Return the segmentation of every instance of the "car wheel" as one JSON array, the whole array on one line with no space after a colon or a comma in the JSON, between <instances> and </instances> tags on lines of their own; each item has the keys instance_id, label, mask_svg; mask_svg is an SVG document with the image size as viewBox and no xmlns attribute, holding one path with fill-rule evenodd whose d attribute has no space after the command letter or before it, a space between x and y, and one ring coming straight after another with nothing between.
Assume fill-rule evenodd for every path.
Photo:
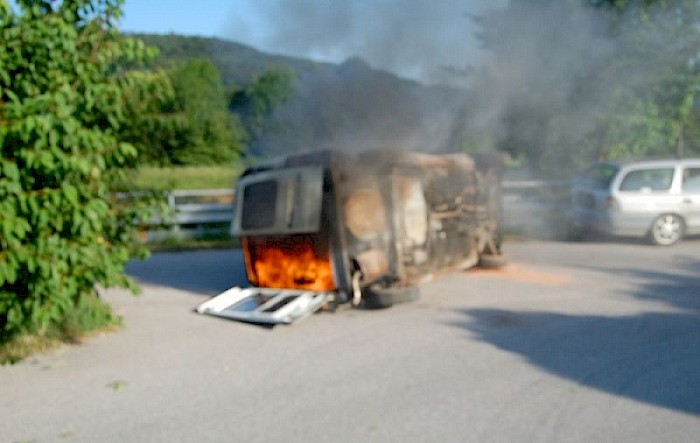
<instances>
[{"instance_id":1,"label":"car wheel","mask_svg":"<svg viewBox=\"0 0 700 443\"><path fill-rule=\"evenodd\" d=\"M673 214L664 214L655 219L651 227L649 235L652 244L662 246L669 246L679 241L683 237L685 229L685 225L682 218Z\"/></svg>"},{"instance_id":2,"label":"car wheel","mask_svg":"<svg viewBox=\"0 0 700 443\"><path fill-rule=\"evenodd\" d=\"M363 306L372 309L378 309L391 307L395 304L417 300L420 295L419 287L413 286L402 287L392 286L385 287L377 285L373 285L363 289L363 293L362 298L363 302Z\"/></svg>"}]
</instances>

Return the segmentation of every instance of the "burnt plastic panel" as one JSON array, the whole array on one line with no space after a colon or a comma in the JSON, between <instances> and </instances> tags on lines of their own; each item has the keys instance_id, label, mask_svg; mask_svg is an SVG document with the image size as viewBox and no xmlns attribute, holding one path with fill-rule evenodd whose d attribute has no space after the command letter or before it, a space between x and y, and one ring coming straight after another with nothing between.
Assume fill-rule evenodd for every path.
<instances>
[{"instance_id":1,"label":"burnt plastic panel","mask_svg":"<svg viewBox=\"0 0 700 443\"><path fill-rule=\"evenodd\" d=\"M272 170L242 177L238 182L231 228L232 235L238 236L296 234L318 232L321 224L323 181L323 167L298 167L296 168Z\"/></svg>"},{"instance_id":2,"label":"burnt plastic panel","mask_svg":"<svg viewBox=\"0 0 700 443\"><path fill-rule=\"evenodd\" d=\"M303 318L317 311L327 302L332 300L333 294L329 292L320 292L288 289L284 290L234 287L198 305L195 309L198 313L258 324L290 324Z\"/></svg>"}]
</instances>

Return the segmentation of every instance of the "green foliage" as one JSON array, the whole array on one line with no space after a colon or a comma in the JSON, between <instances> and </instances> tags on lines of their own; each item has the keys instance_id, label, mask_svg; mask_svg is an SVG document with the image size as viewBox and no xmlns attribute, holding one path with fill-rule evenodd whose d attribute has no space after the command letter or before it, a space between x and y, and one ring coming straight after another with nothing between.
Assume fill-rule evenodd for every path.
<instances>
[{"instance_id":1,"label":"green foliage","mask_svg":"<svg viewBox=\"0 0 700 443\"><path fill-rule=\"evenodd\" d=\"M43 335L62 325L69 329L97 326L112 321L111 315L97 299L95 287L125 287L135 290L137 286L123 273L125 262L134 257L143 257L147 252L139 243L133 222L148 216L148 204L128 204L112 194L112 186L137 157L136 149L120 137L131 111L128 105L135 91L148 90L153 75L117 66L135 66L144 61L149 52L140 41L122 38L112 25L120 13L121 0L20 1L12 8L3 0L0 4L0 192L0 344L24 333Z\"/></svg>"},{"instance_id":2,"label":"green foliage","mask_svg":"<svg viewBox=\"0 0 700 443\"><path fill-rule=\"evenodd\" d=\"M461 105L466 91L425 85L403 79L389 73L376 70L357 58L335 65L266 54L233 42L218 39L169 35L141 35L145 42L159 46L160 54L156 64L163 67L182 66L189 60L204 58L210 61L218 68L228 95L235 133L237 125L242 125L245 134L243 158L275 156L324 147L374 147L387 146L426 150L435 149L459 149L461 140L450 140L450 121L456 107ZM168 143L152 143L155 148L169 146ZM175 140L182 139L184 135L168 137ZM150 159L151 164L168 164Z\"/></svg>"},{"instance_id":3,"label":"green foliage","mask_svg":"<svg viewBox=\"0 0 700 443\"><path fill-rule=\"evenodd\" d=\"M122 131L124 138L140 148L140 162L154 165L190 165L231 164L239 158L243 148L245 132L237 118L228 113L226 95L218 70L210 61L202 59L191 59L164 71L158 69L149 75L156 76L157 82L149 82L144 89L133 90L129 97L129 123Z\"/></svg>"},{"instance_id":4,"label":"green foliage","mask_svg":"<svg viewBox=\"0 0 700 443\"><path fill-rule=\"evenodd\" d=\"M252 142L260 138L269 127L271 123L270 117L275 109L294 96L295 77L292 71L277 66L255 76L250 84L245 88L233 91L230 95L229 109L241 118Z\"/></svg>"},{"instance_id":5,"label":"green foliage","mask_svg":"<svg viewBox=\"0 0 700 443\"><path fill-rule=\"evenodd\" d=\"M497 116L487 130L499 148L525 160L535 170L563 177L595 160L604 159L683 156L700 155L700 111L697 98L700 86L700 63L697 50L700 45L700 12L697 0L624 0L577 2L512 0L504 10L489 13L477 20L483 31L479 35L495 60L482 75L482 82L477 84L478 101L487 102L487 112ZM497 98L490 101L489 93Z\"/></svg>"},{"instance_id":6,"label":"green foliage","mask_svg":"<svg viewBox=\"0 0 700 443\"><path fill-rule=\"evenodd\" d=\"M142 167L130 172L127 178L127 186L139 189L148 189L164 191L174 189L211 189L232 188L236 179L241 174L243 167L240 163L229 166L196 166L150 167Z\"/></svg>"},{"instance_id":7,"label":"green foliage","mask_svg":"<svg viewBox=\"0 0 700 443\"><path fill-rule=\"evenodd\" d=\"M167 72L158 69L149 72L133 73L145 77L148 81L138 82L126 91L123 97L124 102L125 120L119 131L120 137L125 141L137 147L139 154L138 163L167 164L171 161L169 156L173 146L180 144L185 135L186 126L183 115L174 110L175 92Z\"/></svg>"},{"instance_id":8,"label":"green foliage","mask_svg":"<svg viewBox=\"0 0 700 443\"><path fill-rule=\"evenodd\" d=\"M212 164L231 163L241 155L244 133L238 121L228 114L226 96L219 72L210 60L193 59L173 69L169 73L175 92L175 110L184 114L183 122L185 123L184 136L171 152L171 164Z\"/></svg>"},{"instance_id":9,"label":"green foliage","mask_svg":"<svg viewBox=\"0 0 700 443\"><path fill-rule=\"evenodd\" d=\"M603 126L604 130L599 151L603 157L612 158L654 156L684 156L700 153L700 138L690 128L700 125L700 113L696 105L696 97L700 91L700 68L697 57L697 49L700 45L700 31L697 26L700 15L697 0L666 1L625 2L629 19L620 26L619 37L624 52L620 51L618 58L608 68L613 72L644 72L647 76L643 82L629 82L616 98L613 115Z\"/></svg>"},{"instance_id":10,"label":"green foliage","mask_svg":"<svg viewBox=\"0 0 700 443\"><path fill-rule=\"evenodd\" d=\"M60 321L51 323L47 329L40 335L27 334L14 336L1 343L0 350L0 364L13 364L34 353L54 347L58 343L80 343L86 331L93 331L117 328L123 324L120 317L114 315L109 305L96 297L83 297L74 308L63 317Z\"/></svg>"}]
</instances>

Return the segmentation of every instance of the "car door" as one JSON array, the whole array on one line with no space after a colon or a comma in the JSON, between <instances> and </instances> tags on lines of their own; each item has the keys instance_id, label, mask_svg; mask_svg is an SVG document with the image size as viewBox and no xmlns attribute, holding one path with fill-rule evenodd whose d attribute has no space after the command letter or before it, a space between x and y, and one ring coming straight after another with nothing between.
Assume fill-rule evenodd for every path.
<instances>
[{"instance_id":1,"label":"car door","mask_svg":"<svg viewBox=\"0 0 700 443\"><path fill-rule=\"evenodd\" d=\"M618 188L617 199L619 210L615 212L616 218L616 227L620 233L645 233L659 215L666 213L677 213L681 196L677 193L672 193L672 187L675 170L674 166L650 166L638 167L630 170L623 176Z\"/></svg>"},{"instance_id":2,"label":"car door","mask_svg":"<svg viewBox=\"0 0 700 443\"><path fill-rule=\"evenodd\" d=\"M682 202L686 218L687 231L693 233L700 233L700 165L695 166L688 166L684 168L682 178L682 194L683 198Z\"/></svg>"}]
</instances>

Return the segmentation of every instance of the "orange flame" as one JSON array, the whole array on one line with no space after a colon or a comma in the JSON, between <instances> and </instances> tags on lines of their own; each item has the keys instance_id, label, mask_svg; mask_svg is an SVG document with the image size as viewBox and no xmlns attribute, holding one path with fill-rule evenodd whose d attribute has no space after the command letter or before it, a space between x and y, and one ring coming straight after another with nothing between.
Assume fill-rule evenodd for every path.
<instances>
[{"instance_id":1,"label":"orange flame","mask_svg":"<svg viewBox=\"0 0 700 443\"><path fill-rule=\"evenodd\" d=\"M246 239L244 245L249 276L254 286L281 289L300 289L321 291L336 289L330 259L317 257L311 244L297 241L281 244L269 244L258 242L253 242Z\"/></svg>"}]
</instances>

